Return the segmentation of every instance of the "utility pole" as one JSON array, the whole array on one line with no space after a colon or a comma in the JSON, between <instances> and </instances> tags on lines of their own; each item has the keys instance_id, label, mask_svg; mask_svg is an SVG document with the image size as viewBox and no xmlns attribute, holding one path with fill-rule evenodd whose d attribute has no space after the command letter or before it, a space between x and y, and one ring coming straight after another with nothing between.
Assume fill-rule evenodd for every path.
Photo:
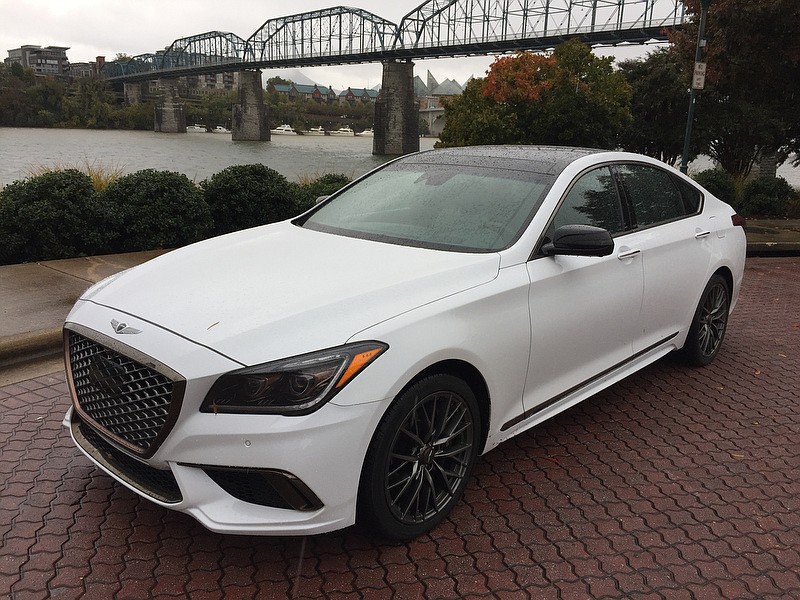
<instances>
[{"instance_id":1,"label":"utility pole","mask_svg":"<svg viewBox=\"0 0 800 600\"><path fill-rule=\"evenodd\" d=\"M702 59L707 41L704 39L706 22L708 10L711 0L700 0L701 7L701 11L695 57L694 69L692 82L684 143L680 171L686 175L688 168L688 159L694 114L697 98L700 92L704 87L704 83L706 68L706 64Z\"/></svg>"}]
</instances>

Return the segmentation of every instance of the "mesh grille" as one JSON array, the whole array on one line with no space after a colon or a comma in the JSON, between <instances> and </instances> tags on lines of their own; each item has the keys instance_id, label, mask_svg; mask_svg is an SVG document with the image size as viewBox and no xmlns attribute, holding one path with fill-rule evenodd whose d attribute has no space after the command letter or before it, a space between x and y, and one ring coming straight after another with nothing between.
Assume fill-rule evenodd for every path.
<instances>
[{"instance_id":1,"label":"mesh grille","mask_svg":"<svg viewBox=\"0 0 800 600\"><path fill-rule=\"evenodd\" d=\"M173 381L162 374L103 345L70 331L69 336L69 357L71 373L78 405L85 416L112 438L125 442L128 447L143 452L153 449L154 442L168 422L173 395Z\"/></svg>"}]
</instances>

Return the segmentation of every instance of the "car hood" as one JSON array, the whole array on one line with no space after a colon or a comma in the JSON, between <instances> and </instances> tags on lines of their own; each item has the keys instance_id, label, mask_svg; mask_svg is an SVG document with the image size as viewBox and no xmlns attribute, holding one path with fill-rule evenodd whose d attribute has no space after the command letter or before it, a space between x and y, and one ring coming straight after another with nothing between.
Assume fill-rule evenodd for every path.
<instances>
[{"instance_id":1,"label":"car hood","mask_svg":"<svg viewBox=\"0 0 800 600\"><path fill-rule=\"evenodd\" d=\"M121 274L112 283L89 290L83 298L162 327L246 365L250 365L343 344L359 332L379 322L441 298L487 282L496 277L499 266L498 254L472 254L430 250L371 241L306 230L287 221L218 237L170 252Z\"/></svg>"}]
</instances>

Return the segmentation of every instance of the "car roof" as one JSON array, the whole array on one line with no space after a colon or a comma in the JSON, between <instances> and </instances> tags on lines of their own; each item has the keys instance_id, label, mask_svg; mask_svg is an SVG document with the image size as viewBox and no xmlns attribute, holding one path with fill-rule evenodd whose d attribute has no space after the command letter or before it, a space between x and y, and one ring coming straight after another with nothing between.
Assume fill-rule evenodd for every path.
<instances>
[{"instance_id":1,"label":"car roof","mask_svg":"<svg viewBox=\"0 0 800 600\"><path fill-rule=\"evenodd\" d=\"M546 174L558 174L569 164L582 157L597 153L608 152L607 150L587 148L550 146L506 145L486 145L436 149L422 152L404 157L401 162L424 164L465 164L478 166L482 164L496 168L506 168Z\"/></svg>"}]
</instances>

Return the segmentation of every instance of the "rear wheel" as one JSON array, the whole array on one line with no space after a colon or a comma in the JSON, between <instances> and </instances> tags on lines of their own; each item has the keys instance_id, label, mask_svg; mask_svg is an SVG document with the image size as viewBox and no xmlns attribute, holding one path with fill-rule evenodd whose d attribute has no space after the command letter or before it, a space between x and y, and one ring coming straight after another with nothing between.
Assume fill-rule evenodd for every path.
<instances>
[{"instance_id":1,"label":"rear wheel","mask_svg":"<svg viewBox=\"0 0 800 600\"><path fill-rule=\"evenodd\" d=\"M704 366L712 362L719 350L726 332L730 306L730 291L726 280L720 274L715 274L708 283L702 295L688 334L683 350L684 355L688 363L694 366Z\"/></svg>"},{"instance_id":2,"label":"rear wheel","mask_svg":"<svg viewBox=\"0 0 800 600\"><path fill-rule=\"evenodd\" d=\"M375 433L368 452L363 471L359 496L359 517L364 519L379 533L390 538L404 540L413 538L434 528L461 498L478 451L479 435L477 400L466 382L447 374L436 374L420 380L403 392L388 410Z\"/></svg>"}]
</instances>

